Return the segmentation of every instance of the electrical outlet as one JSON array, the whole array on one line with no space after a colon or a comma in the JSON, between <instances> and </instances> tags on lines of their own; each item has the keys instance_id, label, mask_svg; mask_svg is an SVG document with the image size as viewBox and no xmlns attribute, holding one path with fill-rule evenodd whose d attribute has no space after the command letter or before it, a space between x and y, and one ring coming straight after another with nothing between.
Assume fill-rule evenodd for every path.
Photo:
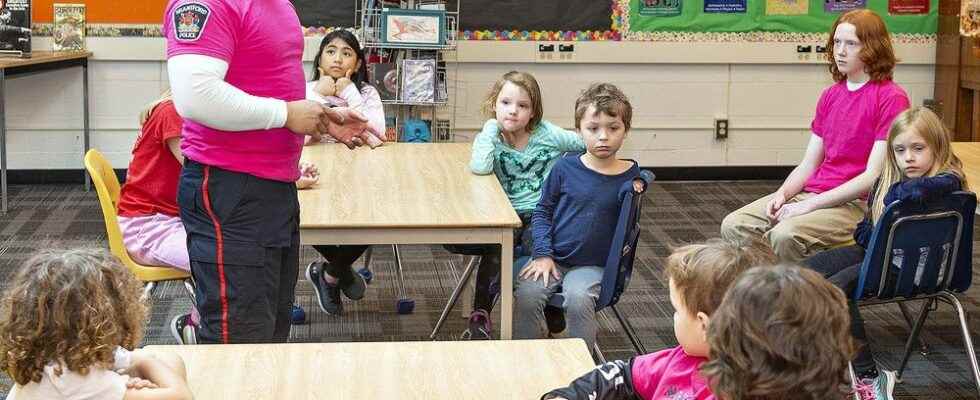
<instances>
[{"instance_id":1,"label":"electrical outlet","mask_svg":"<svg viewBox=\"0 0 980 400\"><path fill-rule=\"evenodd\" d=\"M716 140L723 140L728 138L729 128L729 123L728 119L715 119L715 136Z\"/></svg>"}]
</instances>

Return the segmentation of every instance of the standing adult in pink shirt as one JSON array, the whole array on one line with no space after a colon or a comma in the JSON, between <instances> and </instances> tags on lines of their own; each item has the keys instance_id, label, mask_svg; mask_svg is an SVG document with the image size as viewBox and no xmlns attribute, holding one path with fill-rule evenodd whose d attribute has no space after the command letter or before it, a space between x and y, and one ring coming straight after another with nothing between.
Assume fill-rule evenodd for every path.
<instances>
[{"instance_id":1,"label":"standing adult in pink shirt","mask_svg":"<svg viewBox=\"0 0 980 400\"><path fill-rule=\"evenodd\" d=\"M905 91L891 80L896 60L889 35L881 18L871 10L859 9L842 14L831 28L827 56L830 72L836 83L825 90L819 99L811 128L812 134L803 159L776 192L755 201L727 215L721 224L721 235L728 240L741 240L761 236L768 240L777 256L783 261L796 262L817 252L849 242L855 225L864 217L865 205L862 200L878 177L886 151L885 142L890 125L897 115L909 107L909 100Z\"/></svg>"},{"instance_id":2,"label":"standing adult in pink shirt","mask_svg":"<svg viewBox=\"0 0 980 400\"><path fill-rule=\"evenodd\" d=\"M305 81L302 69L303 37L298 17L289 0L169 0L162 26L167 39L168 70L175 108L184 119L181 150L186 159L178 188L180 215L186 231L197 306L201 318L197 333L199 343L286 342L289 333L291 308L298 271L299 211L295 182L299 175L298 163L305 136L331 135L352 147L356 142L349 133L364 128L365 119L358 113L342 108L331 109L305 98Z\"/></svg>"}]
</instances>

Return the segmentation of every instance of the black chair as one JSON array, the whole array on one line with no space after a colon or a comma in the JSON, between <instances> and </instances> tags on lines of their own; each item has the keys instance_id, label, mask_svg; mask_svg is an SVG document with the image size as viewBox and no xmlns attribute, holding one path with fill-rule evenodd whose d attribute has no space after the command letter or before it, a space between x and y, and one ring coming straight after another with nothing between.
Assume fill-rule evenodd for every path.
<instances>
[{"instance_id":1,"label":"black chair","mask_svg":"<svg viewBox=\"0 0 980 400\"><path fill-rule=\"evenodd\" d=\"M888 205L874 228L861 270L853 298L861 306L895 302L922 301L922 307L913 325L897 375L899 380L932 305L938 300L953 306L959 318L964 342L978 390L980 394L980 372L964 310L955 294L964 292L970 287L972 279L972 259L973 225L977 202L976 195L968 192L955 192L943 198L923 204L914 202L900 201Z\"/></svg>"}]
</instances>

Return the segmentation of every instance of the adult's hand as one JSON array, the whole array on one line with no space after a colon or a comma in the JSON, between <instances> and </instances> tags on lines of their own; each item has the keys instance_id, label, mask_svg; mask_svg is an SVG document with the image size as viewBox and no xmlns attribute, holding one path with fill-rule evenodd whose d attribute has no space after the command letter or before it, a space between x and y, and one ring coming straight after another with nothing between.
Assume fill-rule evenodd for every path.
<instances>
[{"instance_id":1,"label":"adult's hand","mask_svg":"<svg viewBox=\"0 0 980 400\"><path fill-rule=\"evenodd\" d=\"M297 134L306 135L311 136L315 141L319 141L322 134L327 133L327 128L331 121L338 119L338 117L329 117L330 108L311 100L298 100L287 102L287 116L285 127ZM344 117L339 117L341 122Z\"/></svg>"},{"instance_id":2,"label":"adult's hand","mask_svg":"<svg viewBox=\"0 0 980 400\"><path fill-rule=\"evenodd\" d=\"M334 120L329 124L327 133L339 142L343 143L351 149L367 143L372 149L383 143L375 135L379 133L368 124L367 118L361 113L353 109L345 107L330 108L330 112L341 118L341 123Z\"/></svg>"}]
</instances>

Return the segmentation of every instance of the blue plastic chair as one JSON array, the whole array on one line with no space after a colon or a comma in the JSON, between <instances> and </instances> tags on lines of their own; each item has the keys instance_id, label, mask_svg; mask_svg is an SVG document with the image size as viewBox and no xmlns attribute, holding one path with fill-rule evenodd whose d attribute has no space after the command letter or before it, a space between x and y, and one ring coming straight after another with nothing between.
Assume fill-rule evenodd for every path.
<instances>
[{"instance_id":1,"label":"blue plastic chair","mask_svg":"<svg viewBox=\"0 0 980 400\"><path fill-rule=\"evenodd\" d=\"M923 305L913 326L897 375L900 379L919 334L934 301L942 301L954 307L958 315L965 345L978 391L980 394L980 372L964 310L955 294L964 292L970 287L972 279L972 260L973 226L977 202L976 194L968 192L955 192L944 198L924 204L900 201L888 205L874 228L853 296L860 306L893 302L922 301Z\"/></svg>"},{"instance_id":2,"label":"blue plastic chair","mask_svg":"<svg viewBox=\"0 0 980 400\"><path fill-rule=\"evenodd\" d=\"M633 327L629 322L615 307L629 283L632 274L637 245L641 229L639 222L644 193L635 193L632 181L624 183L620 190L622 198L621 207L615 232L610 248L610 252L605 263L599 296L596 302L596 312L608 308L612 311L628 337L637 354L646 354L646 349L640 341ZM562 309L564 302L564 296L560 290L549 298L548 305ZM641 176L646 182L648 187L656 179L653 173L643 169ZM601 353L597 347L592 350L602 359Z\"/></svg>"}]
</instances>

